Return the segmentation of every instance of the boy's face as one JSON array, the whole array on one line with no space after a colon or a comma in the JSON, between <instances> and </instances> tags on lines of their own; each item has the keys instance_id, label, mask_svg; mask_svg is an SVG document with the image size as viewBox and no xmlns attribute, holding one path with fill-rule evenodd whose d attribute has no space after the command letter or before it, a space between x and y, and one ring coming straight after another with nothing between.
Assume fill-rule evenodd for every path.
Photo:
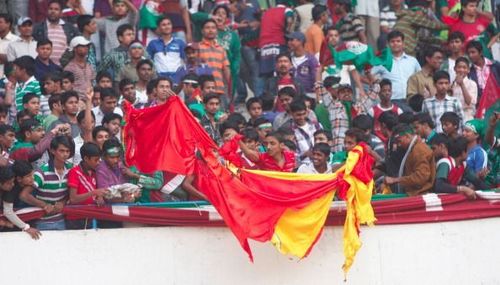
<instances>
[{"instance_id":1,"label":"boy's face","mask_svg":"<svg viewBox=\"0 0 500 285\"><path fill-rule=\"evenodd\" d=\"M114 15L117 16L122 17L126 15L128 11L128 9L125 3L124 2L121 2L113 4L113 6L112 10Z\"/></svg>"},{"instance_id":2,"label":"boy's face","mask_svg":"<svg viewBox=\"0 0 500 285\"><path fill-rule=\"evenodd\" d=\"M214 114L218 111L220 104L220 100L217 98L213 98L209 100L205 105L206 112L212 115L216 115Z\"/></svg>"},{"instance_id":3,"label":"boy's face","mask_svg":"<svg viewBox=\"0 0 500 285\"><path fill-rule=\"evenodd\" d=\"M118 37L119 42L124 46L128 47L135 39L135 31L133 30L125 30L122 35Z\"/></svg>"},{"instance_id":4,"label":"boy's face","mask_svg":"<svg viewBox=\"0 0 500 285\"><path fill-rule=\"evenodd\" d=\"M66 78L62 80L62 89L65 91L69 91L73 90L73 83L68 79Z\"/></svg>"},{"instance_id":5,"label":"boy's face","mask_svg":"<svg viewBox=\"0 0 500 285\"><path fill-rule=\"evenodd\" d=\"M344 88L339 91L339 98L340 100L349 102L353 100L352 95L352 90L349 88Z\"/></svg>"},{"instance_id":6,"label":"boy's face","mask_svg":"<svg viewBox=\"0 0 500 285\"><path fill-rule=\"evenodd\" d=\"M117 156L104 155L103 158L106 163L112 168L117 166L120 160L120 158L121 157Z\"/></svg>"},{"instance_id":7,"label":"boy's face","mask_svg":"<svg viewBox=\"0 0 500 285\"><path fill-rule=\"evenodd\" d=\"M454 67L455 73L463 76L467 76L469 72L469 67L466 63L459 61L461 62L456 63Z\"/></svg>"},{"instance_id":8,"label":"boy's face","mask_svg":"<svg viewBox=\"0 0 500 285\"><path fill-rule=\"evenodd\" d=\"M456 38L456 39L451 40L448 45L450 52L454 53L458 53L462 51L463 49L463 43L460 39Z\"/></svg>"},{"instance_id":9,"label":"boy's face","mask_svg":"<svg viewBox=\"0 0 500 285\"><path fill-rule=\"evenodd\" d=\"M105 113L112 113L117 105L117 101L116 97L112 96L108 96L101 100L101 103L100 107L104 114Z\"/></svg>"},{"instance_id":10,"label":"boy's face","mask_svg":"<svg viewBox=\"0 0 500 285\"><path fill-rule=\"evenodd\" d=\"M132 84L131 84L123 87L122 92L123 97L131 103L135 103L136 97L135 86Z\"/></svg>"},{"instance_id":11,"label":"boy's face","mask_svg":"<svg viewBox=\"0 0 500 285\"><path fill-rule=\"evenodd\" d=\"M302 111L298 111L292 112L292 117L294 121L298 126L302 126L306 125L307 121L307 111L305 110L300 110Z\"/></svg>"},{"instance_id":12,"label":"boy's face","mask_svg":"<svg viewBox=\"0 0 500 285\"><path fill-rule=\"evenodd\" d=\"M44 45L37 47L36 52L37 50L38 57L42 60L47 60L50 58L52 51L52 46L49 44L45 44L47 45Z\"/></svg>"},{"instance_id":13,"label":"boy's face","mask_svg":"<svg viewBox=\"0 0 500 285\"><path fill-rule=\"evenodd\" d=\"M258 142L254 140L245 138L244 137L243 142L248 148L249 148L253 150L257 150L258 148Z\"/></svg>"},{"instance_id":14,"label":"boy's face","mask_svg":"<svg viewBox=\"0 0 500 285\"><path fill-rule=\"evenodd\" d=\"M338 43L340 38L339 33L337 30L329 30L327 34L328 43L333 46L336 46Z\"/></svg>"},{"instance_id":15,"label":"boy's face","mask_svg":"<svg viewBox=\"0 0 500 285\"><path fill-rule=\"evenodd\" d=\"M79 103L79 99L76 97L70 97L65 103L63 107L64 107L64 112L67 114L74 116L76 116L79 110L78 103Z\"/></svg>"},{"instance_id":16,"label":"boy's face","mask_svg":"<svg viewBox=\"0 0 500 285\"><path fill-rule=\"evenodd\" d=\"M318 167L326 165L327 159L326 155L320 151L316 151L318 150L312 152L312 161L314 166L317 167Z\"/></svg>"},{"instance_id":17,"label":"boy's face","mask_svg":"<svg viewBox=\"0 0 500 285\"><path fill-rule=\"evenodd\" d=\"M292 101L293 101L293 97L291 97L287 95L280 95L278 99L286 111L289 111L289 106Z\"/></svg>"},{"instance_id":18,"label":"boy's face","mask_svg":"<svg viewBox=\"0 0 500 285\"><path fill-rule=\"evenodd\" d=\"M478 136L476 133L468 128L464 128L463 133L463 137L469 142L473 142L477 140Z\"/></svg>"},{"instance_id":19,"label":"boy's face","mask_svg":"<svg viewBox=\"0 0 500 285\"><path fill-rule=\"evenodd\" d=\"M15 133L11 131L7 131L4 135L0 135L0 143L4 149L5 150L9 148L11 148L15 141L16 140Z\"/></svg>"},{"instance_id":20,"label":"boy's face","mask_svg":"<svg viewBox=\"0 0 500 285\"><path fill-rule=\"evenodd\" d=\"M140 80L147 81L151 80L151 79L153 76L153 67L148 64L142 64L139 68L137 73Z\"/></svg>"},{"instance_id":21,"label":"boy's face","mask_svg":"<svg viewBox=\"0 0 500 285\"><path fill-rule=\"evenodd\" d=\"M258 126L257 129L258 134L261 141L264 142L265 139L268 133L272 132L272 126L270 127L264 127Z\"/></svg>"},{"instance_id":22,"label":"boy's face","mask_svg":"<svg viewBox=\"0 0 500 285\"><path fill-rule=\"evenodd\" d=\"M467 50L467 54L470 59L472 63L477 64L481 61L482 55L476 48L472 47Z\"/></svg>"},{"instance_id":23,"label":"boy's face","mask_svg":"<svg viewBox=\"0 0 500 285\"><path fill-rule=\"evenodd\" d=\"M0 124L7 124L7 121L8 117L7 113L0 113Z\"/></svg>"},{"instance_id":24,"label":"boy's face","mask_svg":"<svg viewBox=\"0 0 500 285\"><path fill-rule=\"evenodd\" d=\"M172 33L172 29L173 27L172 23L169 19L165 19L159 24L158 28L157 28L160 35L169 35Z\"/></svg>"},{"instance_id":25,"label":"boy's face","mask_svg":"<svg viewBox=\"0 0 500 285\"><path fill-rule=\"evenodd\" d=\"M111 78L105 77L103 77L99 80L98 85L99 87L104 88L112 88L113 86Z\"/></svg>"},{"instance_id":26,"label":"boy's face","mask_svg":"<svg viewBox=\"0 0 500 285\"><path fill-rule=\"evenodd\" d=\"M425 138L424 125L419 123L420 122L415 121L413 124L414 129L416 134L421 137L424 138Z\"/></svg>"},{"instance_id":27,"label":"boy's face","mask_svg":"<svg viewBox=\"0 0 500 285\"><path fill-rule=\"evenodd\" d=\"M264 146L266 147L267 151L268 154L273 157L279 154L283 151L284 144L280 143L276 137L272 136L267 136L264 140Z\"/></svg>"},{"instance_id":28,"label":"boy's face","mask_svg":"<svg viewBox=\"0 0 500 285\"><path fill-rule=\"evenodd\" d=\"M18 183L21 187L32 186L34 185L34 171L31 171L30 173L24 176L20 177L16 177L16 179Z\"/></svg>"},{"instance_id":29,"label":"boy's face","mask_svg":"<svg viewBox=\"0 0 500 285\"><path fill-rule=\"evenodd\" d=\"M456 126L450 122L445 122L441 121L442 125L443 133L444 133L449 136L457 132L457 126Z\"/></svg>"},{"instance_id":30,"label":"boy's face","mask_svg":"<svg viewBox=\"0 0 500 285\"><path fill-rule=\"evenodd\" d=\"M231 140L237 133L237 131L231 128L227 129L226 129L222 135L222 138L224 142L227 142Z\"/></svg>"},{"instance_id":31,"label":"boy's face","mask_svg":"<svg viewBox=\"0 0 500 285\"><path fill-rule=\"evenodd\" d=\"M431 148L433 152L434 157L437 159L443 158L443 157L447 156L447 149L445 145L443 144L433 144L432 143Z\"/></svg>"},{"instance_id":32,"label":"boy's face","mask_svg":"<svg viewBox=\"0 0 500 285\"><path fill-rule=\"evenodd\" d=\"M90 169L95 170L96 170L97 167L100 161L100 157L98 156L92 156L90 157L84 157L83 159L84 161Z\"/></svg>"},{"instance_id":33,"label":"boy's face","mask_svg":"<svg viewBox=\"0 0 500 285\"><path fill-rule=\"evenodd\" d=\"M348 136L347 135L344 139L344 143L346 151L348 152L352 150L357 144L357 142L355 138Z\"/></svg>"},{"instance_id":34,"label":"boy's face","mask_svg":"<svg viewBox=\"0 0 500 285\"><path fill-rule=\"evenodd\" d=\"M379 93L379 97L382 102L389 102L391 99L392 93L392 89L391 85L386 85L382 86Z\"/></svg>"},{"instance_id":35,"label":"boy's face","mask_svg":"<svg viewBox=\"0 0 500 285\"><path fill-rule=\"evenodd\" d=\"M216 90L216 86L214 81L207 81L203 83L202 90L202 94L205 95L210 93L214 93Z\"/></svg>"},{"instance_id":36,"label":"boy's face","mask_svg":"<svg viewBox=\"0 0 500 285\"><path fill-rule=\"evenodd\" d=\"M321 133L314 136L314 144L323 143L328 143L328 139L326 135Z\"/></svg>"},{"instance_id":37,"label":"boy's face","mask_svg":"<svg viewBox=\"0 0 500 285\"><path fill-rule=\"evenodd\" d=\"M112 120L103 126L106 127L113 136L115 136L119 133L120 129L120 120L116 119Z\"/></svg>"},{"instance_id":38,"label":"boy's face","mask_svg":"<svg viewBox=\"0 0 500 285\"><path fill-rule=\"evenodd\" d=\"M169 81L167 80L161 80L158 84L156 88L155 87L156 91L157 98L161 100L165 100L170 97L171 91L171 85Z\"/></svg>"},{"instance_id":39,"label":"boy's face","mask_svg":"<svg viewBox=\"0 0 500 285\"><path fill-rule=\"evenodd\" d=\"M255 119L261 116L262 114L262 108L261 104L256 102L257 103L254 103L249 106L249 110L248 110L250 115L252 119Z\"/></svg>"},{"instance_id":40,"label":"boy's face","mask_svg":"<svg viewBox=\"0 0 500 285\"><path fill-rule=\"evenodd\" d=\"M42 126L38 126L33 130L27 132L27 139L33 143L34 144L38 143L43 137L45 133L45 132Z\"/></svg>"},{"instance_id":41,"label":"boy's face","mask_svg":"<svg viewBox=\"0 0 500 285\"><path fill-rule=\"evenodd\" d=\"M2 183L0 183L0 190L7 192L11 191L12 190L14 186L15 178L12 178Z\"/></svg>"},{"instance_id":42,"label":"boy's face","mask_svg":"<svg viewBox=\"0 0 500 285\"><path fill-rule=\"evenodd\" d=\"M436 52L430 57L426 57L426 60L429 65L435 70L438 70L442 64L443 60L443 54L440 52Z\"/></svg>"},{"instance_id":43,"label":"boy's face","mask_svg":"<svg viewBox=\"0 0 500 285\"><path fill-rule=\"evenodd\" d=\"M39 98L35 97L24 104L23 105L26 110L33 116L35 116L39 114L40 108L40 102Z\"/></svg>"},{"instance_id":44,"label":"boy's face","mask_svg":"<svg viewBox=\"0 0 500 285\"><path fill-rule=\"evenodd\" d=\"M442 78L444 79L440 79L435 83L436 93L442 95L447 93L450 87L450 83L448 79Z\"/></svg>"}]
</instances>

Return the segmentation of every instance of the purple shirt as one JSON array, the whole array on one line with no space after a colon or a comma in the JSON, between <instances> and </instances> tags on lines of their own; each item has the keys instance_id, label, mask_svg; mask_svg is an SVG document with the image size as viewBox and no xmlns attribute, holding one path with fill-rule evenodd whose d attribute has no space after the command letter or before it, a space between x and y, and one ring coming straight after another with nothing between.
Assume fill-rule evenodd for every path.
<instances>
[{"instance_id":1,"label":"purple shirt","mask_svg":"<svg viewBox=\"0 0 500 285\"><path fill-rule=\"evenodd\" d=\"M104 160L102 160L97 167L96 170L97 188L107 188L111 186L122 184L127 182L123 174L122 173L123 165L120 161L116 168L110 168Z\"/></svg>"},{"instance_id":2,"label":"purple shirt","mask_svg":"<svg viewBox=\"0 0 500 285\"><path fill-rule=\"evenodd\" d=\"M292 61L294 68L294 78L300 82L303 88L304 92L309 93L314 92L314 84L316 80L316 75L317 69L319 65L318 61L315 56L310 54L306 54L305 58L299 57L301 58L293 57Z\"/></svg>"}]
</instances>

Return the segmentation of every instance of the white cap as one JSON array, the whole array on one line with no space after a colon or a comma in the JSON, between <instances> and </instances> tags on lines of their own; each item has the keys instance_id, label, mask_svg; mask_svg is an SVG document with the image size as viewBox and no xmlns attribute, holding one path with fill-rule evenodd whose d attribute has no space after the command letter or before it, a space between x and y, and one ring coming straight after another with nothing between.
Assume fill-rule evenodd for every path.
<instances>
[{"instance_id":1,"label":"white cap","mask_svg":"<svg viewBox=\"0 0 500 285\"><path fill-rule=\"evenodd\" d=\"M78 46L85 46L90 45L91 42L86 39L82 36L76 36L78 37L74 37L70 42L69 49L71 51Z\"/></svg>"},{"instance_id":2,"label":"white cap","mask_svg":"<svg viewBox=\"0 0 500 285\"><path fill-rule=\"evenodd\" d=\"M29 22L32 24L33 24L33 22L31 18L27 17L22 17L18 19L17 24L18 26L22 26L24 23Z\"/></svg>"}]
</instances>

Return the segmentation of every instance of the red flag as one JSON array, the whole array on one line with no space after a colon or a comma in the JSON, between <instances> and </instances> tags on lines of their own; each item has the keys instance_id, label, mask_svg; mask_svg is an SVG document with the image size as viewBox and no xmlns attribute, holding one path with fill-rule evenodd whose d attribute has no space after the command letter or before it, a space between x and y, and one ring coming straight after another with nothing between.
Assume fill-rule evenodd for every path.
<instances>
[{"instance_id":1,"label":"red flag","mask_svg":"<svg viewBox=\"0 0 500 285\"><path fill-rule=\"evenodd\" d=\"M483 90L476 113L475 117L480 119L484 118L486 112L496 101L500 99L500 64L495 64L491 65L491 72L489 76L484 89Z\"/></svg>"}]
</instances>

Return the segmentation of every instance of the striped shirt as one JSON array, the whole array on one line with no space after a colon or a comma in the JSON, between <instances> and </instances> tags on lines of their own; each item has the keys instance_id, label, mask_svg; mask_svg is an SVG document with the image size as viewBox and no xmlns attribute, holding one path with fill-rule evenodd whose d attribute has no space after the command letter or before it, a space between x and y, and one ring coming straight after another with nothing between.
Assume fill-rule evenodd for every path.
<instances>
[{"instance_id":1,"label":"striped shirt","mask_svg":"<svg viewBox=\"0 0 500 285\"><path fill-rule=\"evenodd\" d=\"M57 202L65 199L68 197L67 178L69 170L72 166L69 164L65 164L63 175L61 176L56 172L53 165L49 165L49 163L45 163L47 164L42 165L39 170L35 171L34 178L34 185L37 190L35 196L36 198L45 202L45 203L53 205ZM43 217L42 220L49 221L47 220L54 221L59 220L63 218L62 214L59 213L57 214Z\"/></svg>"},{"instance_id":2,"label":"striped shirt","mask_svg":"<svg viewBox=\"0 0 500 285\"><path fill-rule=\"evenodd\" d=\"M47 26L48 38L53 42L53 48L52 53L50 58L55 64L60 65L60 59L62 55L65 51L67 47L67 38L63 28L64 21L61 20L57 25L53 25L47 21Z\"/></svg>"},{"instance_id":3,"label":"striped shirt","mask_svg":"<svg viewBox=\"0 0 500 285\"><path fill-rule=\"evenodd\" d=\"M331 94L325 94L323 97L323 104L327 109L329 114L329 118L331 123L333 143L332 150L334 152L339 152L344 150L344 143L345 133L349 128L350 123L346 108L341 102L342 101L335 99L334 101L330 95Z\"/></svg>"},{"instance_id":4,"label":"striped shirt","mask_svg":"<svg viewBox=\"0 0 500 285\"><path fill-rule=\"evenodd\" d=\"M339 20L336 27L339 31L339 33L343 42L352 41L360 41L358 33L365 30L362 20L358 17L353 15L352 13L348 13L346 16Z\"/></svg>"},{"instance_id":5,"label":"striped shirt","mask_svg":"<svg viewBox=\"0 0 500 285\"><path fill-rule=\"evenodd\" d=\"M463 125L463 121L464 115L462 106L460 102L457 98L446 95L444 99L438 100L435 96L428 98L424 100L422 112L428 112L436 125L435 130L438 132L442 132L442 127L440 119L442 115L446 112L454 112L460 117L461 123L459 124Z\"/></svg>"},{"instance_id":6,"label":"striped shirt","mask_svg":"<svg viewBox=\"0 0 500 285\"><path fill-rule=\"evenodd\" d=\"M49 105L49 99L50 95L41 95L40 100L40 113L44 118L51 114L51 111Z\"/></svg>"},{"instance_id":7,"label":"striped shirt","mask_svg":"<svg viewBox=\"0 0 500 285\"><path fill-rule=\"evenodd\" d=\"M202 40L199 44L200 51L199 53L199 57L201 61L206 63L209 67L213 69L213 75L215 79L216 87L216 92L220 94L225 94L225 86L223 76L223 69L229 66L229 62L224 48L215 42L210 42L206 40Z\"/></svg>"},{"instance_id":8,"label":"striped shirt","mask_svg":"<svg viewBox=\"0 0 500 285\"><path fill-rule=\"evenodd\" d=\"M18 112L23 110L24 109L22 101L25 94L30 93L34 93L39 96L41 96L41 90L39 82L36 80L34 76L31 76L26 82L22 83L18 82L16 85L15 92L15 102L16 108Z\"/></svg>"}]
</instances>

